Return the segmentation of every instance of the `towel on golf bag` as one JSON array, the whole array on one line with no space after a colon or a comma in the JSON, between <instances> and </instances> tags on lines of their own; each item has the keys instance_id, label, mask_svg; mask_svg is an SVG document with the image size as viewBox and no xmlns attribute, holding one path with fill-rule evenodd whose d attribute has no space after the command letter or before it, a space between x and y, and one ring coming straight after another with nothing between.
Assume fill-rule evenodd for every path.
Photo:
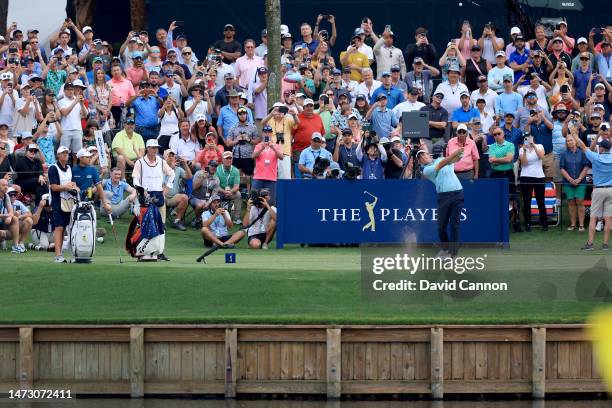
<instances>
[{"instance_id":1,"label":"towel on golf bag","mask_svg":"<svg viewBox=\"0 0 612 408\"><path fill-rule=\"evenodd\" d=\"M165 228L158 208L154 205L149 205L145 207L141 207L139 215L134 217L129 225L125 243L127 251L134 257L148 256L162 253L163 249Z\"/></svg>"}]
</instances>

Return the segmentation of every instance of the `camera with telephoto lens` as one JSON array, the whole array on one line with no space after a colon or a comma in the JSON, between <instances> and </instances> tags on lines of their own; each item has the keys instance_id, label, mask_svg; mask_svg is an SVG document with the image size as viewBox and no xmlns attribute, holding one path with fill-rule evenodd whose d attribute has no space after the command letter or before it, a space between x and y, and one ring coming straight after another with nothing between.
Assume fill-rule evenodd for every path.
<instances>
[{"instance_id":1,"label":"camera with telephoto lens","mask_svg":"<svg viewBox=\"0 0 612 408\"><path fill-rule=\"evenodd\" d=\"M262 206L262 199L260 194L259 191L255 190L251 190L249 197L253 205L258 208Z\"/></svg>"},{"instance_id":2,"label":"camera with telephoto lens","mask_svg":"<svg viewBox=\"0 0 612 408\"><path fill-rule=\"evenodd\" d=\"M356 180L361 174L361 167L357 166L350 162L345 163L345 171L343 175L343 178L349 180Z\"/></svg>"},{"instance_id":3,"label":"camera with telephoto lens","mask_svg":"<svg viewBox=\"0 0 612 408\"><path fill-rule=\"evenodd\" d=\"M313 168L313 177L320 177L324 175L325 171L331 164L330 160L325 158L321 158L320 156L316 158Z\"/></svg>"},{"instance_id":4,"label":"camera with telephoto lens","mask_svg":"<svg viewBox=\"0 0 612 408\"><path fill-rule=\"evenodd\" d=\"M340 169L332 169L328 174L326 177L326 179L338 179L340 175Z\"/></svg>"},{"instance_id":5,"label":"camera with telephoto lens","mask_svg":"<svg viewBox=\"0 0 612 408\"><path fill-rule=\"evenodd\" d=\"M248 141L244 139L248 137L246 133L242 132L239 134L241 138L238 142L239 145L243 145L247 144Z\"/></svg>"}]
</instances>

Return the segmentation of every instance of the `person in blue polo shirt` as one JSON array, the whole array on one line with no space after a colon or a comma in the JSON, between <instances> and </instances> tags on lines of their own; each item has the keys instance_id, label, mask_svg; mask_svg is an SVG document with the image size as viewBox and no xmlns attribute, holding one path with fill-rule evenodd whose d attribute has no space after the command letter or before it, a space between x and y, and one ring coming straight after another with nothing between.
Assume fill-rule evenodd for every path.
<instances>
[{"instance_id":1,"label":"person in blue polo shirt","mask_svg":"<svg viewBox=\"0 0 612 408\"><path fill-rule=\"evenodd\" d=\"M136 133L140 134L145 142L151 139L156 139L159 134L159 123L158 112L164 102L158 97L156 92L150 88L148 81L141 81L139 87L139 94L132 97L126 102L126 107L132 107L135 113Z\"/></svg>"},{"instance_id":2,"label":"person in blue polo shirt","mask_svg":"<svg viewBox=\"0 0 612 408\"><path fill-rule=\"evenodd\" d=\"M438 232L441 249L437 256L442 258L456 257L458 253L458 246L459 238L461 213L464 205L464 199L463 188L459 180L454 171L454 163L460 160L464 150L462 146L452 154L445 158L440 157L434 160L426 149L417 151L417 158L423 169L423 175L428 179L433 182L436 188L437 195L438 223ZM450 224L450 238L447 230Z\"/></svg>"},{"instance_id":3,"label":"person in blue polo shirt","mask_svg":"<svg viewBox=\"0 0 612 408\"><path fill-rule=\"evenodd\" d=\"M511 53L508 59L509 66L514 72L514 83L516 83L523 74L525 70L529 68L530 63L531 63L529 50L525 46L525 38L520 34L514 38L514 43L515 51ZM529 81L525 79L521 85L529 85Z\"/></svg>"},{"instance_id":4,"label":"person in blue polo shirt","mask_svg":"<svg viewBox=\"0 0 612 408\"><path fill-rule=\"evenodd\" d=\"M99 175L98 170L94 167L90 165L90 160L92 156L92 153L86 149L80 149L77 153L78 164L72 169L72 181L75 182L80 191L81 198L86 200L93 201L94 199L94 190L102 204L102 206L108 213L112 213L112 209L110 204L106 198Z\"/></svg>"},{"instance_id":5,"label":"person in blue polo shirt","mask_svg":"<svg viewBox=\"0 0 612 408\"><path fill-rule=\"evenodd\" d=\"M391 73L386 71L381 74L381 79L382 85L378 88L372 92L372 95L370 99L370 105L374 105L378 98L379 95L385 95L388 109L392 109L400 103L406 101L402 91L397 88L392 86Z\"/></svg>"},{"instance_id":6,"label":"person in blue polo shirt","mask_svg":"<svg viewBox=\"0 0 612 408\"><path fill-rule=\"evenodd\" d=\"M372 104L366 115L365 119L371 122L371 129L380 137L389 137L391 133L398 124L398 118L388 106L387 101L387 97L384 93L377 95L376 103Z\"/></svg>"},{"instance_id":7,"label":"person in blue polo shirt","mask_svg":"<svg viewBox=\"0 0 612 408\"><path fill-rule=\"evenodd\" d=\"M610 153L612 146L609 140L603 139L597 144L599 151L598 153L590 150L578 136L577 132L573 129L567 137L572 137L575 141L577 145L586 155L592 166L593 185L592 201L590 211L590 218L588 236L588 240L581 250L594 250L593 244L596 230L596 226L598 218L603 218L605 223L604 234L602 246L602 250L609 250L608 243L612 226L612 156Z\"/></svg>"},{"instance_id":8,"label":"person in blue polo shirt","mask_svg":"<svg viewBox=\"0 0 612 408\"><path fill-rule=\"evenodd\" d=\"M470 122L474 118L480 119L480 114L477 108L470 106L470 94L466 91L461 91L460 97L461 107L457 109L452 112L451 120L454 128L456 129L459 124L462 123L466 124Z\"/></svg>"},{"instance_id":9,"label":"person in blue polo shirt","mask_svg":"<svg viewBox=\"0 0 612 408\"><path fill-rule=\"evenodd\" d=\"M495 101L495 112L498 116L502 116L508 113L512 113L516 118L517 111L522 107L523 103L521 95L514 91L513 86L513 79L512 75L504 75L503 80L503 92L499 94Z\"/></svg>"},{"instance_id":10,"label":"person in blue polo shirt","mask_svg":"<svg viewBox=\"0 0 612 408\"><path fill-rule=\"evenodd\" d=\"M322 176L313 174L314 165L317 158L326 159L332 162L333 158L330 152L326 149L322 147L325 140L321 134L317 132L313 132L311 138L311 145L302 151L299 158L299 170L304 178L314 178Z\"/></svg>"}]
</instances>

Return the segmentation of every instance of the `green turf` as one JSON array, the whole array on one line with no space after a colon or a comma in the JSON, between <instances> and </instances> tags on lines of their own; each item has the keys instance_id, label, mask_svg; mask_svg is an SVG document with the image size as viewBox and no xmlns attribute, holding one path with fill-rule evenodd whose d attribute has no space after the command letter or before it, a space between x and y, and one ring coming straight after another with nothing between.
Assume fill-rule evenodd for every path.
<instances>
[{"instance_id":1,"label":"green turf","mask_svg":"<svg viewBox=\"0 0 612 408\"><path fill-rule=\"evenodd\" d=\"M117 251L108 223L99 224L107 229L106 242L98 247L94 263L90 265L52 264L52 254L32 251L19 255L6 252L0 253L0 323L114 323L173 322L298 323L391 324L408 323L546 323L583 322L596 305L591 303L565 302L538 304L515 302L481 303L441 303L413 305L364 301L361 295L360 254L359 248L302 248L294 246L280 250L256 251L245 249L244 241L236 251L238 263L226 266L222 250L211 256L207 265L195 263L195 259L203 250L198 233L192 229L186 233L170 230L167 239L167 254L173 260L169 263L139 264L124 254L127 263L119 265ZM511 235L511 256L507 258L509 266L517 265L521 270L532 268L535 274L543 268L554 274L557 267L553 262L546 267L519 261L522 254L541 251L550 255L583 256L578 249L585 239L585 235L558 229L545 233L538 231ZM126 224L124 220L118 224L120 239L123 240Z\"/></svg>"}]
</instances>

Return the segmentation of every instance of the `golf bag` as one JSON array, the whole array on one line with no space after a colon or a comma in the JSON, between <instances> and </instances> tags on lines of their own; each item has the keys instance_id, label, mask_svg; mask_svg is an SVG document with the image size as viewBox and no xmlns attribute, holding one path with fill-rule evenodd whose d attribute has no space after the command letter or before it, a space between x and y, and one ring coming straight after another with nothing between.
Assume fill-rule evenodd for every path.
<instances>
[{"instance_id":1,"label":"golf bag","mask_svg":"<svg viewBox=\"0 0 612 408\"><path fill-rule=\"evenodd\" d=\"M83 202L77 199L75 204L72 209L71 214L69 233L69 240L70 246L75 262L80 263L91 263L95 251L96 237L96 214L94 206L91 202Z\"/></svg>"},{"instance_id":2,"label":"golf bag","mask_svg":"<svg viewBox=\"0 0 612 408\"><path fill-rule=\"evenodd\" d=\"M139 214L133 218L129 225L125 243L126 249L131 256L137 258L141 261L157 261L157 256L164 252L165 238L165 229L158 207L150 202L143 202L146 200L141 200L141 205Z\"/></svg>"}]
</instances>

